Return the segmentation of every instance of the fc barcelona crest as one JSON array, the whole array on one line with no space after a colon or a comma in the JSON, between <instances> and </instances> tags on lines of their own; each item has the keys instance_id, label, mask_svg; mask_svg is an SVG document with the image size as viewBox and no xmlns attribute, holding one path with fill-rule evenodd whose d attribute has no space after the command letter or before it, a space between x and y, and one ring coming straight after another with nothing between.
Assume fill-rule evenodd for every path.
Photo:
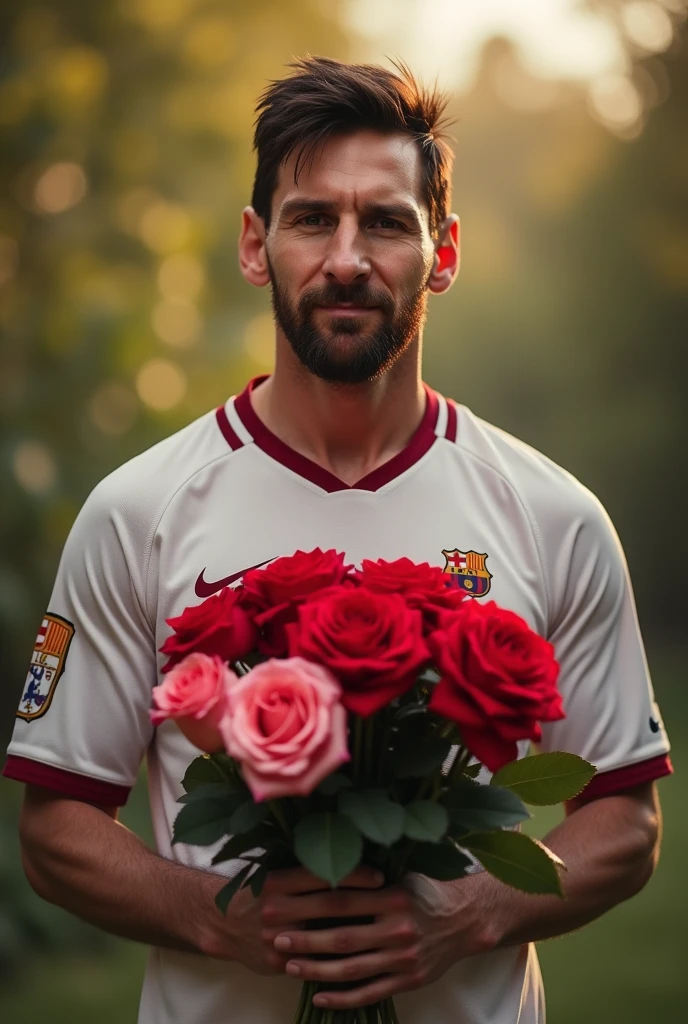
<instances>
[{"instance_id":1,"label":"fc barcelona crest","mask_svg":"<svg viewBox=\"0 0 688 1024\"><path fill-rule=\"evenodd\" d=\"M476 597L482 597L490 590L492 575L486 568L487 553L479 553L473 550L465 551L455 549L441 551L447 560L443 571L448 574L451 584L464 591L469 595Z\"/></svg>"},{"instance_id":2,"label":"fc barcelona crest","mask_svg":"<svg viewBox=\"0 0 688 1024\"><path fill-rule=\"evenodd\" d=\"M16 717L28 720L37 719L46 713L49 707L58 681L63 671L68 650L75 630L72 624L60 616L48 613L43 620L36 639L24 691L22 695Z\"/></svg>"}]
</instances>

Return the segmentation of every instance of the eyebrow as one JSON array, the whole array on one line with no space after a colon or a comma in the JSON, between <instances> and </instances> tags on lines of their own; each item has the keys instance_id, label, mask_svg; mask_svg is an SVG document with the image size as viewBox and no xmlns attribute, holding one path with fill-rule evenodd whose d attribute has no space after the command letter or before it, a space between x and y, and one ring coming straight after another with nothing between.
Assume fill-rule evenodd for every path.
<instances>
[{"instance_id":1,"label":"eyebrow","mask_svg":"<svg viewBox=\"0 0 688 1024\"><path fill-rule=\"evenodd\" d=\"M363 206L361 212L363 216L383 217L410 221L420 228L420 222L417 210L413 206L403 203L370 203ZM309 213L331 213L335 211L335 204L327 200L308 199L308 197L286 200L280 209L279 217L287 217Z\"/></svg>"}]
</instances>

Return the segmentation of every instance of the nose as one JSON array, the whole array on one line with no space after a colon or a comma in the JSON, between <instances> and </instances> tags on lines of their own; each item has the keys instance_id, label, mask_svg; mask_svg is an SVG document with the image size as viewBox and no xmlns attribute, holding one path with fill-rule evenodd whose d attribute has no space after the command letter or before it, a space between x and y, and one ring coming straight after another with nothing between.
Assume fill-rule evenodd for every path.
<instances>
[{"instance_id":1,"label":"nose","mask_svg":"<svg viewBox=\"0 0 688 1024\"><path fill-rule=\"evenodd\" d=\"M329 282L335 282L346 285L364 282L371 276L371 265L370 260L365 250L364 240L357 225L345 223L343 219L332 234L326 257L322 269Z\"/></svg>"}]
</instances>

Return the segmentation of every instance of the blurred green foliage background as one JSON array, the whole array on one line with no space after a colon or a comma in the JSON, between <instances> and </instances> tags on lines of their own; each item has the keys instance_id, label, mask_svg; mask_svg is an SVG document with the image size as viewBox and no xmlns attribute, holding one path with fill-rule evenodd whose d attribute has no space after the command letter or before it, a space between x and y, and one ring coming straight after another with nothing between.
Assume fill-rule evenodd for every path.
<instances>
[{"instance_id":1,"label":"blurred green foliage background","mask_svg":"<svg viewBox=\"0 0 688 1024\"><path fill-rule=\"evenodd\" d=\"M236 236L252 182L251 130L256 96L293 56L311 52L345 59L382 61L386 48L356 34L346 1L286 0L29 0L0 10L0 678L0 740L6 745L35 632L49 596L61 548L77 511L93 485L115 466L219 403L271 364L272 328L267 295L249 289L237 271ZM584 6L617 30L625 52L624 77L616 84L536 77L508 38L493 38L481 51L478 75L451 103L457 152L453 207L461 216L465 260L458 284L447 296L430 301L424 376L434 385L562 463L600 496L617 526L629 561L658 697L674 744L674 762L680 779L688 735L688 704L683 689L688 550L683 538L688 298L688 39L684 0L589 0ZM680 960L688 936L680 902L682 849L688 841L676 776L660 785L667 820L663 856L656 877L639 897L577 934L541 946L552 1022L683 1021L688 985ZM0 780L0 1018L6 1022L134 1022L145 949L97 933L34 897L23 878L15 833L21 787ZM144 777L122 818L150 841ZM537 817L533 830L542 835L552 821Z\"/></svg>"}]
</instances>

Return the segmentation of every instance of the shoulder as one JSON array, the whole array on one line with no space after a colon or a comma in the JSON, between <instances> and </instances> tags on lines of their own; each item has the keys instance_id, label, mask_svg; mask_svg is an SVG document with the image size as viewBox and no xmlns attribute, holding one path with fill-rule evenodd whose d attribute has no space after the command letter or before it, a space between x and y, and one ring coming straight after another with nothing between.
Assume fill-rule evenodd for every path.
<instances>
[{"instance_id":1,"label":"shoulder","mask_svg":"<svg viewBox=\"0 0 688 1024\"><path fill-rule=\"evenodd\" d=\"M537 522L567 528L572 522L609 523L608 516L598 498L571 473L541 452L502 429L480 418L463 405L457 405L457 417L458 427L455 445L458 453L475 464L487 479L492 477L495 487L499 481L513 492L519 501Z\"/></svg>"},{"instance_id":2,"label":"shoulder","mask_svg":"<svg viewBox=\"0 0 688 1024\"><path fill-rule=\"evenodd\" d=\"M547 599L549 622L556 622L564 605L571 599L571 587L589 593L602 588L611 599L622 590L627 571L623 552L613 524L599 499L572 474L536 449L501 429L479 418L463 406L458 406L457 456L473 465L480 484L489 494L493 502L506 509L516 504L526 517L537 550Z\"/></svg>"},{"instance_id":3,"label":"shoulder","mask_svg":"<svg viewBox=\"0 0 688 1024\"><path fill-rule=\"evenodd\" d=\"M90 493L77 518L75 529L82 534L107 529L108 535L132 553L148 546L166 507L178 492L198 474L218 461L231 456L232 451L222 436L213 410L124 463L101 480Z\"/></svg>"}]
</instances>

